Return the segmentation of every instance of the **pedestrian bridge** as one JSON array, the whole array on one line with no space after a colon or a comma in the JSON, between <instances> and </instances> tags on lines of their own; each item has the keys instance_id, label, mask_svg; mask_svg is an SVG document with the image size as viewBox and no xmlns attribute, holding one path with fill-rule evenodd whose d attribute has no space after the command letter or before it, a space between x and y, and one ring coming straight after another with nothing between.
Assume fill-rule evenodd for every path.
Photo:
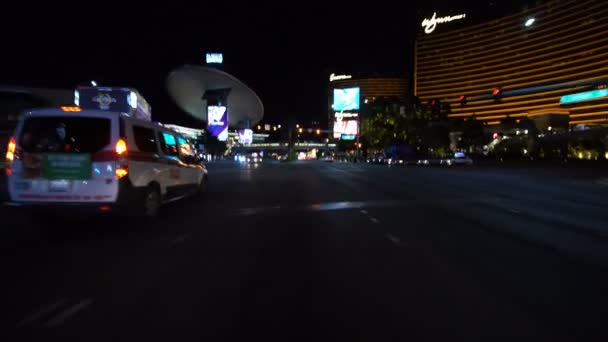
<instances>
[{"instance_id":1,"label":"pedestrian bridge","mask_svg":"<svg viewBox=\"0 0 608 342\"><path fill-rule=\"evenodd\" d=\"M289 143L251 143L253 144L238 146L233 149L239 152L256 151L262 150L267 151L280 151L287 152L289 148ZM294 143L294 151L306 151L310 150L315 149L322 151L332 151L336 149L336 143Z\"/></svg>"}]
</instances>

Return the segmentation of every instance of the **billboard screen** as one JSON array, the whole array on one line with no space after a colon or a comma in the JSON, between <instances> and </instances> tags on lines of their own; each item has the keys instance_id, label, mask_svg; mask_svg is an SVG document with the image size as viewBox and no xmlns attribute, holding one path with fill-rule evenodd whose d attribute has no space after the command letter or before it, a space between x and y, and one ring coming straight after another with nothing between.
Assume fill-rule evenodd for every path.
<instances>
[{"instance_id":1,"label":"billboard screen","mask_svg":"<svg viewBox=\"0 0 608 342\"><path fill-rule=\"evenodd\" d=\"M223 106L208 106L207 110L208 116L208 129L211 135L217 137L219 141L226 141L228 138L228 118L227 107Z\"/></svg>"},{"instance_id":2,"label":"billboard screen","mask_svg":"<svg viewBox=\"0 0 608 342\"><path fill-rule=\"evenodd\" d=\"M239 141L244 145L250 145L253 141L253 130L249 129L243 129L239 130Z\"/></svg>"},{"instance_id":3,"label":"billboard screen","mask_svg":"<svg viewBox=\"0 0 608 342\"><path fill-rule=\"evenodd\" d=\"M358 110L360 107L360 87L353 87L355 88L334 89L334 93L333 102L332 108L336 111L353 110Z\"/></svg>"},{"instance_id":4,"label":"billboard screen","mask_svg":"<svg viewBox=\"0 0 608 342\"><path fill-rule=\"evenodd\" d=\"M342 135L352 135L356 136L358 133L358 120L354 119L348 120L340 120L336 119L334 122L333 134L334 138L341 138Z\"/></svg>"}]
</instances>

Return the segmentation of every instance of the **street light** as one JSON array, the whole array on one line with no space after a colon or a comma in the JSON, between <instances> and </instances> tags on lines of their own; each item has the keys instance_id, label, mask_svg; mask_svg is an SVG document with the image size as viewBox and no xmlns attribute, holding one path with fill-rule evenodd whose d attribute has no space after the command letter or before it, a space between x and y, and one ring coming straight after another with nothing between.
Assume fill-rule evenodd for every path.
<instances>
[{"instance_id":1,"label":"street light","mask_svg":"<svg viewBox=\"0 0 608 342\"><path fill-rule=\"evenodd\" d=\"M321 131L320 129L317 129L316 132L317 135L320 135Z\"/></svg>"},{"instance_id":2,"label":"street light","mask_svg":"<svg viewBox=\"0 0 608 342\"><path fill-rule=\"evenodd\" d=\"M97 87L97 82L93 80L90 81L90 82L93 87Z\"/></svg>"},{"instance_id":3,"label":"street light","mask_svg":"<svg viewBox=\"0 0 608 342\"><path fill-rule=\"evenodd\" d=\"M278 129L281 129L281 125L279 125L281 124L277 125Z\"/></svg>"},{"instance_id":4,"label":"street light","mask_svg":"<svg viewBox=\"0 0 608 342\"><path fill-rule=\"evenodd\" d=\"M303 128L299 128L298 131L298 133L302 133L303 132Z\"/></svg>"}]
</instances>

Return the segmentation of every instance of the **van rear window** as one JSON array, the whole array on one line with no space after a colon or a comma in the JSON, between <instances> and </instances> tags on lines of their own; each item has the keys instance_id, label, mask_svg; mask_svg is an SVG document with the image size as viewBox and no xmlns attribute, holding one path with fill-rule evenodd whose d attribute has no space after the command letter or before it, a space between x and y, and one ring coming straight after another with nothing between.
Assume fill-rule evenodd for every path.
<instances>
[{"instance_id":1,"label":"van rear window","mask_svg":"<svg viewBox=\"0 0 608 342\"><path fill-rule=\"evenodd\" d=\"M104 118L68 117L33 117L27 119L24 123L20 138L19 144L25 152L34 153L94 153L99 151L110 144L111 136L111 120Z\"/></svg>"}]
</instances>

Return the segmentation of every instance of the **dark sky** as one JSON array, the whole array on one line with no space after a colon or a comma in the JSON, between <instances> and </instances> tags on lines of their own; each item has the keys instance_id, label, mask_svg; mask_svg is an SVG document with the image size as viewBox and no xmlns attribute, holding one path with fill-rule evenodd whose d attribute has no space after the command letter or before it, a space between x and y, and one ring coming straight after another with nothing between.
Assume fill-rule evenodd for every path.
<instances>
[{"instance_id":1,"label":"dark sky","mask_svg":"<svg viewBox=\"0 0 608 342\"><path fill-rule=\"evenodd\" d=\"M326 90L328 73L335 71L387 71L409 76L413 42L418 25L417 12L450 11L483 12L489 1L461 1L457 3L446 1L426 1L408 2L368 1L363 8L355 2L328 2L286 1L280 5L250 1L247 5L226 1L166 2L134 4L126 2L84 1L75 8L53 1L35 5L25 1L10 11L2 10L0 24L3 34L2 62L0 66L0 83L37 86L70 88L93 79L103 85L135 87L149 100L156 120L186 124L193 124L172 101L166 92L165 81L170 70L183 64L202 64L205 51L220 51L224 53L225 70L241 79L258 93L265 105L265 121L280 122L285 114L295 114L301 121L326 118ZM519 0L513 9L509 3L492 6L505 14L520 8L525 1Z\"/></svg>"}]
</instances>

